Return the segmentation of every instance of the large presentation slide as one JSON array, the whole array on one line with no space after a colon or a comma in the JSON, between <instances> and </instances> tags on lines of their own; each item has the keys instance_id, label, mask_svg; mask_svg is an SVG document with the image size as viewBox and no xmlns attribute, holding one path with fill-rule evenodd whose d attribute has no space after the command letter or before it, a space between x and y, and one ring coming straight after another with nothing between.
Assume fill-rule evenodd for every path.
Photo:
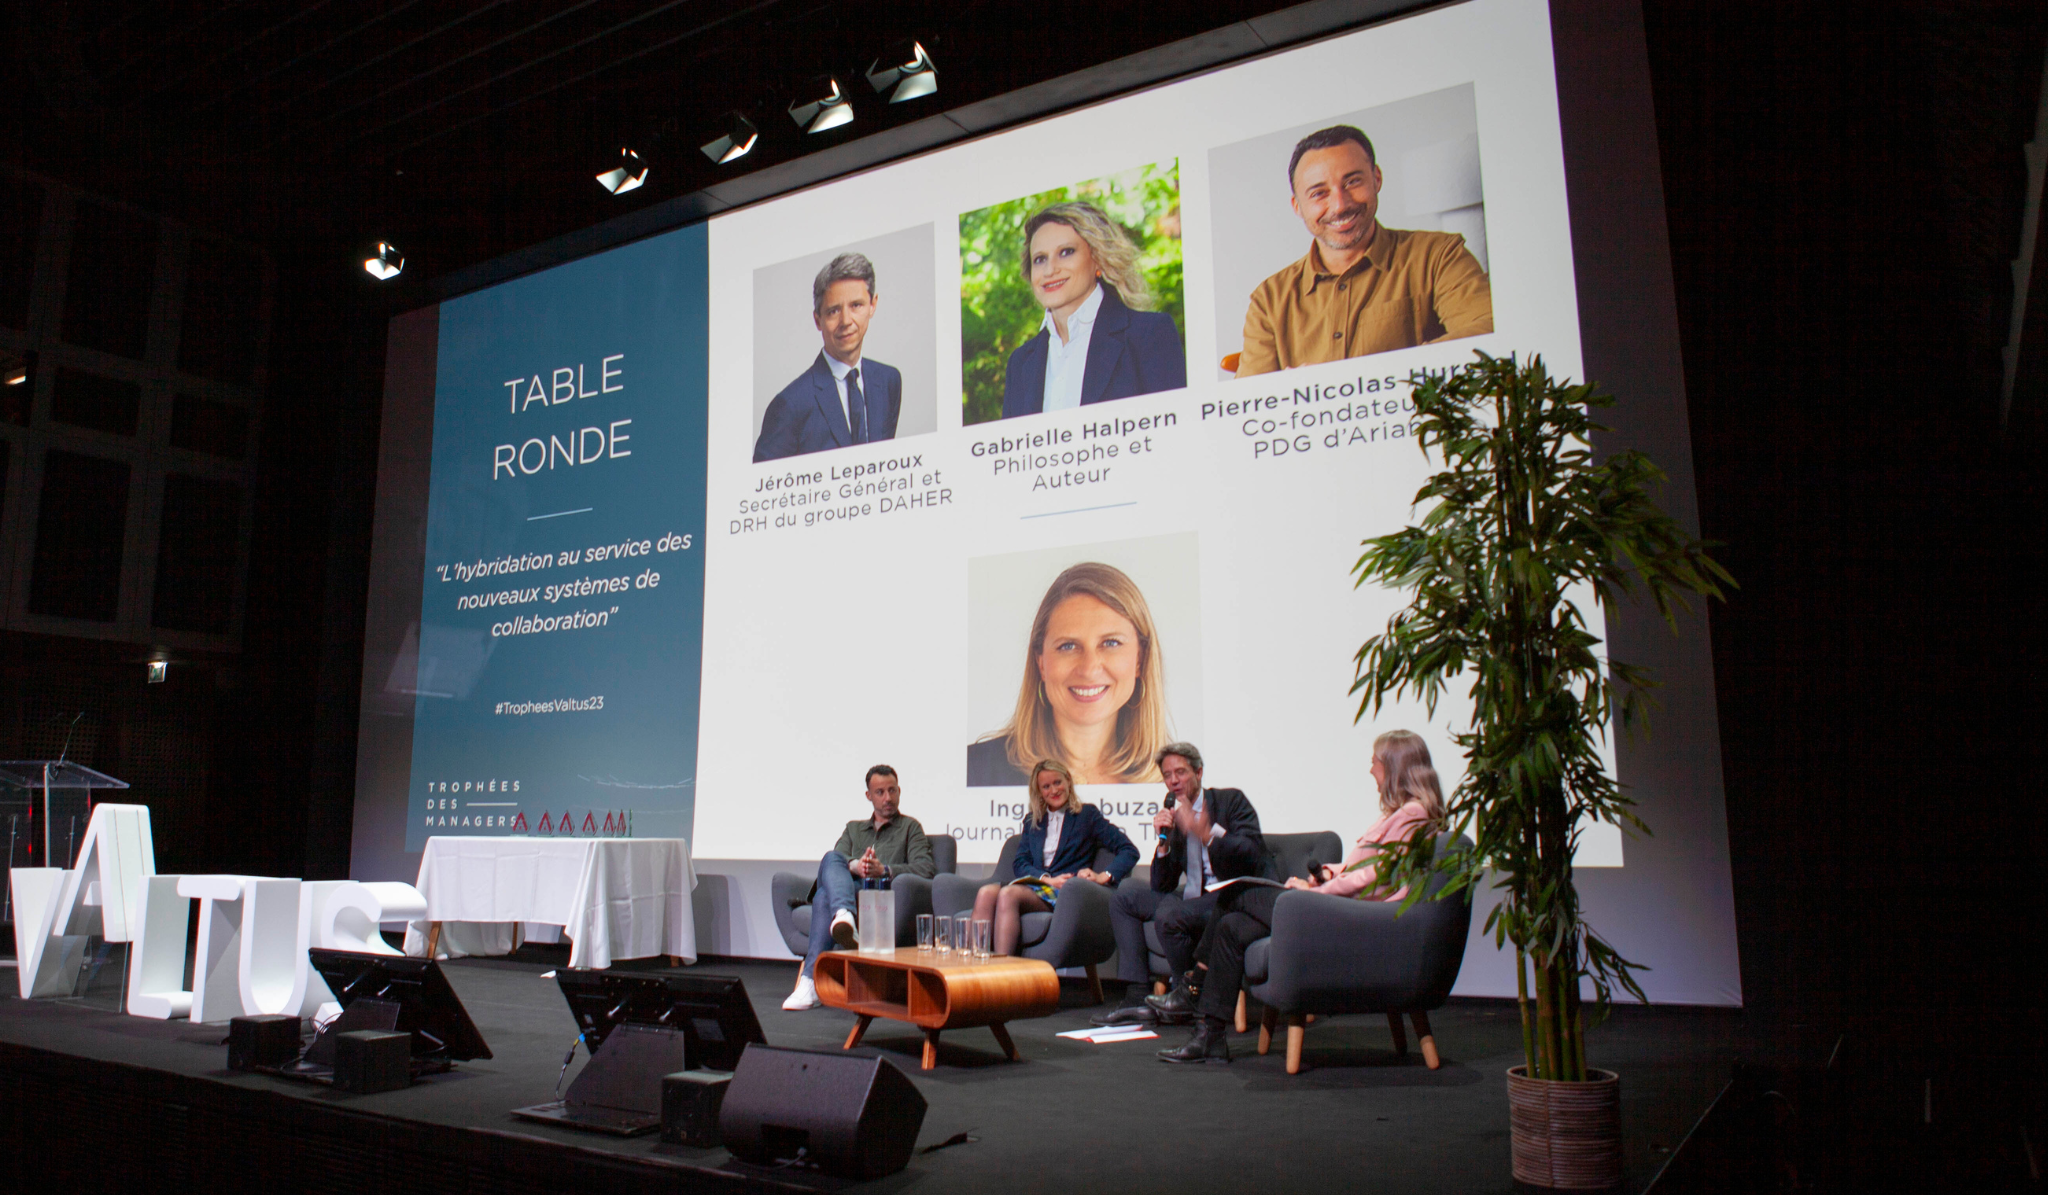
<instances>
[{"instance_id":1,"label":"large presentation slide","mask_svg":"<svg viewBox=\"0 0 2048 1195\"><path fill-rule=\"evenodd\" d=\"M1063 759L1094 802L1149 854L1161 745L1191 739L1207 757L1207 783L1245 789L1269 831L1335 830L1348 841L1378 817L1367 768L1374 735L1401 726L1427 737L1448 790L1463 774L1452 736L1470 715L1460 694L1430 712L1409 702L1355 724L1351 657L1407 598L1350 581L1361 540L1405 526L1430 465L1415 443L1411 380L1488 354L1541 353L1557 376L1585 376L1550 8L1537 0L1472 0L1091 106L760 204L441 304L433 339L431 472L408 636L388 667L373 644L367 692L412 714L404 848L459 834L687 836L698 860L813 860L862 809L863 772L874 763L899 769L905 811L958 840L963 863L991 863L1026 811L1025 779L1037 759ZM1585 834L1580 867L1626 870L1636 844L1602 825Z\"/></svg>"},{"instance_id":2,"label":"large presentation slide","mask_svg":"<svg viewBox=\"0 0 2048 1195\"><path fill-rule=\"evenodd\" d=\"M706 291L703 229L685 229L441 305L423 586L419 619L408 850L420 850L430 834L577 833L688 837L697 749L704 590L705 349Z\"/></svg>"}]
</instances>

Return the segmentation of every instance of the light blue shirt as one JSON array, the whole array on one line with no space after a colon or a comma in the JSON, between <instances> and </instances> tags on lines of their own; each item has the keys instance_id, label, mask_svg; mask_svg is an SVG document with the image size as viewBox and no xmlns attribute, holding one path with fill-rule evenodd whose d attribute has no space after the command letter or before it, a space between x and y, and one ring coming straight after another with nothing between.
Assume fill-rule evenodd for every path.
<instances>
[{"instance_id":1,"label":"light blue shirt","mask_svg":"<svg viewBox=\"0 0 2048 1195\"><path fill-rule=\"evenodd\" d=\"M1212 877L1206 848L1207 844L1190 837L1188 841L1183 899L1191 900L1204 895L1204 887ZM1193 809L1198 814L1204 810L1204 795L1199 793L1193 803ZM1210 833L1212 842L1224 832L1224 827L1212 825Z\"/></svg>"}]
</instances>

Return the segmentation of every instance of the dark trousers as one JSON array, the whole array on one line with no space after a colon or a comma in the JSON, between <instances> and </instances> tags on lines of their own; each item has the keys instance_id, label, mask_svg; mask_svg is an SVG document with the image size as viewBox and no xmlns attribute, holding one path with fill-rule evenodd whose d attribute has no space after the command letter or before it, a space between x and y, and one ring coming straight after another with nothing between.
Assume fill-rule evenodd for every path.
<instances>
[{"instance_id":1,"label":"dark trousers","mask_svg":"<svg viewBox=\"0 0 2048 1195\"><path fill-rule=\"evenodd\" d=\"M1270 935L1274 904L1284 889L1252 885L1226 900L1199 943L1198 953L1207 966L1197 1004L1200 1013L1227 1021L1234 1018L1238 993L1243 985L1246 953L1255 942Z\"/></svg>"},{"instance_id":2,"label":"dark trousers","mask_svg":"<svg viewBox=\"0 0 2048 1195\"><path fill-rule=\"evenodd\" d=\"M1217 897L1207 894L1192 900L1184 900L1179 893L1159 893L1148 886L1134 885L1119 888L1112 902L1111 920L1118 947L1118 978L1131 982L1144 982L1150 978L1149 953L1143 929L1146 922L1154 922L1172 974L1176 977L1193 968L1197 945L1216 908Z\"/></svg>"}]
</instances>

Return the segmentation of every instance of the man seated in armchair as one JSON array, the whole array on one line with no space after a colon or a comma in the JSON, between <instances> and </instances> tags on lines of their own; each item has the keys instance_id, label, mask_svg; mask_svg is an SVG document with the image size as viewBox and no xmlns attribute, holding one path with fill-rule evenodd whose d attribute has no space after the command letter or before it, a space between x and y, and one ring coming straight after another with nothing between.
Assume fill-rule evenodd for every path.
<instances>
[{"instance_id":1,"label":"man seated in armchair","mask_svg":"<svg viewBox=\"0 0 2048 1195\"><path fill-rule=\"evenodd\" d=\"M1130 884L1118 890L1110 911L1117 942L1119 977L1128 982L1121 1007L1092 1019L1100 1025L1161 1020L1161 1014L1146 1002L1149 972L1145 922L1154 923L1176 985L1185 985L1194 968L1196 949L1215 911L1217 896L1206 891L1207 884L1226 878L1265 875L1271 868L1256 809L1240 789L1202 787L1203 759L1197 746L1179 741L1161 748L1157 761L1169 792L1166 806L1154 817L1157 845L1151 864L1149 889ZM1168 1023L1183 1023L1191 1017L1191 1009L1167 1013Z\"/></svg>"},{"instance_id":2,"label":"man seated in armchair","mask_svg":"<svg viewBox=\"0 0 2048 1195\"><path fill-rule=\"evenodd\" d=\"M834 849L823 855L810 899L812 919L808 950L795 988L782 1006L794 1012L819 1006L813 975L816 959L831 943L848 950L857 944L856 898L860 888L886 888L896 876L911 874L930 879L937 873L933 851L919 821L900 812L900 787L896 770L880 763L867 771L865 784L872 815L848 822Z\"/></svg>"}]
</instances>

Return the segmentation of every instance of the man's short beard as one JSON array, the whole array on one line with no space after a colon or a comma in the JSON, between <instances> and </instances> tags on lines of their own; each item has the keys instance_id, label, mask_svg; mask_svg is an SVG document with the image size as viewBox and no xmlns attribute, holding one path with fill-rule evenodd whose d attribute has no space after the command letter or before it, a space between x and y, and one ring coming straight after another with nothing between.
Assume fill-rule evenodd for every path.
<instances>
[{"instance_id":1,"label":"man's short beard","mask_svg":"<svg viewBox=\"0 0 2048 1195\"><path fill-rule=\"evenodd\" d=\"M1328 238L1334 235L1327 228L1327 222L1319 222L1319 226L1324 231L1317 237L1333 249L1346 250L1352 249L1363 243L1370 237L1375 226L1375 220L1367 217L1355 228L1349 240L1342 243L1332 243ZM1361 208L1345 213L1340 213L1337 218L1352 214L1367 216L1365 209Z\"/></svg>"}]
</instances>

